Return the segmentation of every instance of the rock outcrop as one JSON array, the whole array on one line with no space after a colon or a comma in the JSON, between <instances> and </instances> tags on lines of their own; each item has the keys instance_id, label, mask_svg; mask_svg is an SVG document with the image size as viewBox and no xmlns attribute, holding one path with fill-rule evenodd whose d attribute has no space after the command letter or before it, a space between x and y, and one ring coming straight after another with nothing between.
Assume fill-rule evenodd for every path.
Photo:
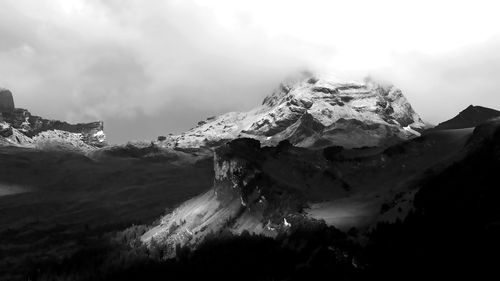
<instances>
[{"instance_id":1,"label":"rock outcrop","mask_svg":"<svg viewBox=\"0 0 500 281\"><path fill-rule=\"evenodd\" d=\"M8 90L0 88L0 113L7 112L12 112L14 109L15 108L12 93Z\"/></svg>"},{"instance_id":2,"label":"rock outcrop","mask_svg":"<svg viewBox=\"0 0 500 281\"><path fill-rule=\"evenodd\" d=\"M247 112L231 112L199 122L198 126L182 134L168 137L164 142L179 147L195 147L219 145L226 141L241 137L257 139L264 145L275 145L284 140L289 140L296 146L319 148L334 145L344 146L348 148L368 146L387 146L399 140L405 140L418 136L425 126L421 119L413 109L400 90L391 85L384 85L367 79L363 82L343 82L329 76L304 73L297 78L290 79L284 82L269 96L265 98L261 106Z\"/></svg>"},{"instance_id":3,"label":"rock outcrop","mask_svg":"<svg viewBox=\"0 0 500 281\"><path fill-rule=\"evenodd\" d=\"M292 146L285 141L276 147L261 147L259 141L248 138L232 140L216 149L214 155L214 165L215 175L213 188L205 193L186 202L161 219L161 223L143 235L142 240L145 244L157 243L167 246L173 255L176 244L197 246L207 235L221 231L229 231L235 234L240 234L245 231L273 237L306 220L312 220L304 215L302 211L307 205L308 200L319 200L326 196L345 195L344 181L324 172L329 164L323 157L317 158L315 152ZM291 162L290 159L296 158L298 154L304 156L302 161Z\"/></svg>"},{"instance_id":4,"label":"rock outcrop","mask_svg":"<svg viewBox=\"0 0 500 281\"><path fill-rule=\"evenodd\" d=\"M23 145L27 143L26 138L33 140L43 132L50 132L44 134L39 140L43 139L44 145L48 142L51 136L55 136L58 143L64 140L64 136L72 136L66 140L72 143L70 146L94 148L101 147L106 145L106 137L103 130L103 122L101 121L86 123L70 124L66 122L62 121L45 119L39 116L33 115L26 109L18 108L14 108L13 98L11 92L7 90L0 91L0 121L3 125L0 133L2 137L10 137L15 130L17 137L6 138L6 142L16 145ZM84 144L74 143L76 139ZM18 134L25 135L20 139ZM70 134L63 134L59 132L66 132Z\"/></svg>"},{"instance_id":5,"label":"rock outcrop","mask_svg":"<svg viewBox=\"0 0 500 281\"><path fill-rule=\"evenodd\" d=\"M0 122L0 136L5 137L9 137L13 134L13 130L11 126L8 124L4 122Z\"/></svg>"},{"instance_id":6,"label":"rock outcrop","mask_svg":"<svg viewBox=\"0 0 500 281\"><path fill-rule=\"evenodd\" d=\"M103 130L103 122L99 121L97 122L72 124L62 121L45 119L41 117L33 115L26 109L16 108L11 112L3 113L3 120L22 132L29 137L33 137L42 132L52 130L66 131L66 132L82 134L83 141L92 146L103 146L105 143L105 136Z\"/></svg>"}]
</instances>

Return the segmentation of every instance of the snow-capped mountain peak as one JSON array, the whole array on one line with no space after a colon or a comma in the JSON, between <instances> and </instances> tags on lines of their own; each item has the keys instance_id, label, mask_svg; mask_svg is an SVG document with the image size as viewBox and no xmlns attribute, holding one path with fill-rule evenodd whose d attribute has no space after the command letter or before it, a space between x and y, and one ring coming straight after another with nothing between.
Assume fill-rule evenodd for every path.
<instances>
[{"instance_id":1,"label":"snow-capped mountain peak","mask_svg":"<svg viewBox=\"0 0 500 281\"><path fill-rule=\"evenodd\" d=\"M388 144L396 140L414 137L425 125L399 89L391 85L384 85L367 78L362 82L351 81L347 82L338 79L331 75L320 75L304 72L297 76L285 80L268 96L264 100L261 105L247 112L231 112L199 122L197 127L179 135L168 138L165 142L170 145L180 147L195 147L216 145L222 142L240 137L247 137L257 139L265 145L274 145L283 140L288 140L295 145L307 147L321 147L333 145L348 147L376 146Z\"/></svg>"}]
</instances>

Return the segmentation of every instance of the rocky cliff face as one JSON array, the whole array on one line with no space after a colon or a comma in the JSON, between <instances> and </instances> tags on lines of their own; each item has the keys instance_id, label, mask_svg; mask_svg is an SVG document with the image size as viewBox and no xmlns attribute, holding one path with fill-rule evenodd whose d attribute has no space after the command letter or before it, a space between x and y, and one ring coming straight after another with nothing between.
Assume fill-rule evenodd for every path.
<instances>
[{"instance_id":1,"label":"rocky cliff face","mask_svg":"<svg viewBox=\"0 0 500 281\"><path fill-rule=\"evenodd\" d=\"M39 116L32 115L28 110L20 108L14 108L14 102L10 91L5 90L0 92L0 121L3 125L0 133L6 143L18 145L24 145L32 143L37 139L43 139L45 143L49 142L52 135L60 142L64 140L61 136L72 136L66 140L72 143L76 140L84 144L75 144L80 147L101 147L106 145L106 137L103 130L103 121L87 123L70 124L66 122L62 121L45 119ZM36 138L42 133L44 133L42 137ZM62 134L59 132L65 132L68 134Z\"/></svg>"},{"instance_id":2,"label":"rocky cliff face","mask_svg":"<svg viewBox=\"0 0 500 281\"><path fill-rule=\"evenodd\" d=\"M261 147L259 141L248 138L243 138L231 141L217 148L214 154L214 165L215 175L213 188L205 193L186 202L161 219L161 223L143 235L142 240L145 244L158 243L170 247L170 253L173 254L175 245L191 245L195 247L209 234L225 230L239 235L244 231L273 237L306 220L311 221L301 212L307 205L308 200L319 200L329 196L345 194L344 182L325 172L328 163L322 157L319 162L315 152L293 147L285 141L276 147ZM290 159L296 159L299 153L302 160L291 164Z\"/></svg>"},{"instance_id":3,"label":"rocky cliff face","mask_svg":"<svg viewBox=\"0 0 500 281\"><path fill-rule=\"evenodd\" d=\"M217 145L222 142L240 137L247 137L259 140L265 145L275 145L283 140L289 140L297 146L318 148L335 145L343 146L347 148L369 146L385 146L400 140L404 140L417 136L425 126L419 116L415 112L400 90L391 85L383 85L370 80L362 82L346 82L324 75L315 75L308 73L303 73L297 77L285 81L269 96L265 98L261 106L247 112L231 112L199 122L197 127L177 136L172 136L165 141L173 146L184 147L193 147Z\"/></svg>"}]
</instances>

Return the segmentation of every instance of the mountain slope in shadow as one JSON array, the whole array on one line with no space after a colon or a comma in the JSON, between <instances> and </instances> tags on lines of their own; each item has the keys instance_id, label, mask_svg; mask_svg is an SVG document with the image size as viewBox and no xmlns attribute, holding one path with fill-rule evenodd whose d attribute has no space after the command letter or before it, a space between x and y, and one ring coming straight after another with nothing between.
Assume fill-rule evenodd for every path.
<instances>
[{"instance_id":1,"label":"mountain slope in shadow","mask_svg":"<svg viewBox=\"0 0 500 281\"><path fill-rule=\"evenodd\" d=\"M477 126L467 144L468 150L463 158L441 172L433 173L418 183L421 187L415 196L414 209L406 219L392 224L380 224L371 234L366 256L373 267L366 274L372 278L390 280L400 280L403 275L406 280L436 279L440 280L467 279L486 280L496 274L500 244L498 238L500 234L500 208L498 202L500 192L497 174L500 169L500 119L493 120Z\"/></svg>"},{"instance_id":2,"label":"mountain slope in shadow","mask_svg":"<svg viewBox=\"0 0 500 281\"><path fill-rule=\"evenodd\" d=\"M446 121L439 124L430 130L439 130L458 129L475 127L480 124L489 120L490 119L500 116L500 111L480 106L475 106L471 105L458 114L458 115L451 119Z\"/></svg>"}]
</instances>

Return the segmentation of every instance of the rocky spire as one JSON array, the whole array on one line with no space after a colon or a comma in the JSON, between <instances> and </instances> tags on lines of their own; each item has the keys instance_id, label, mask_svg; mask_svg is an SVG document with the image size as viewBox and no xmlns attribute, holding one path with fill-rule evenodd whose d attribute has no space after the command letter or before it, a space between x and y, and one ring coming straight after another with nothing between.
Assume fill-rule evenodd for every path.
<instances>
[{"instance_id":1,"label":"rocky spire","mask_svg":"<svg viewBox=\"0 0 500 281\"><path fill-rule=\"evenodd\" d=\"M8 90L6 89L0 88L0 113L3 112L11 112L13 111L15 107L12 93Z\"/></svg>"}]
</instances>

